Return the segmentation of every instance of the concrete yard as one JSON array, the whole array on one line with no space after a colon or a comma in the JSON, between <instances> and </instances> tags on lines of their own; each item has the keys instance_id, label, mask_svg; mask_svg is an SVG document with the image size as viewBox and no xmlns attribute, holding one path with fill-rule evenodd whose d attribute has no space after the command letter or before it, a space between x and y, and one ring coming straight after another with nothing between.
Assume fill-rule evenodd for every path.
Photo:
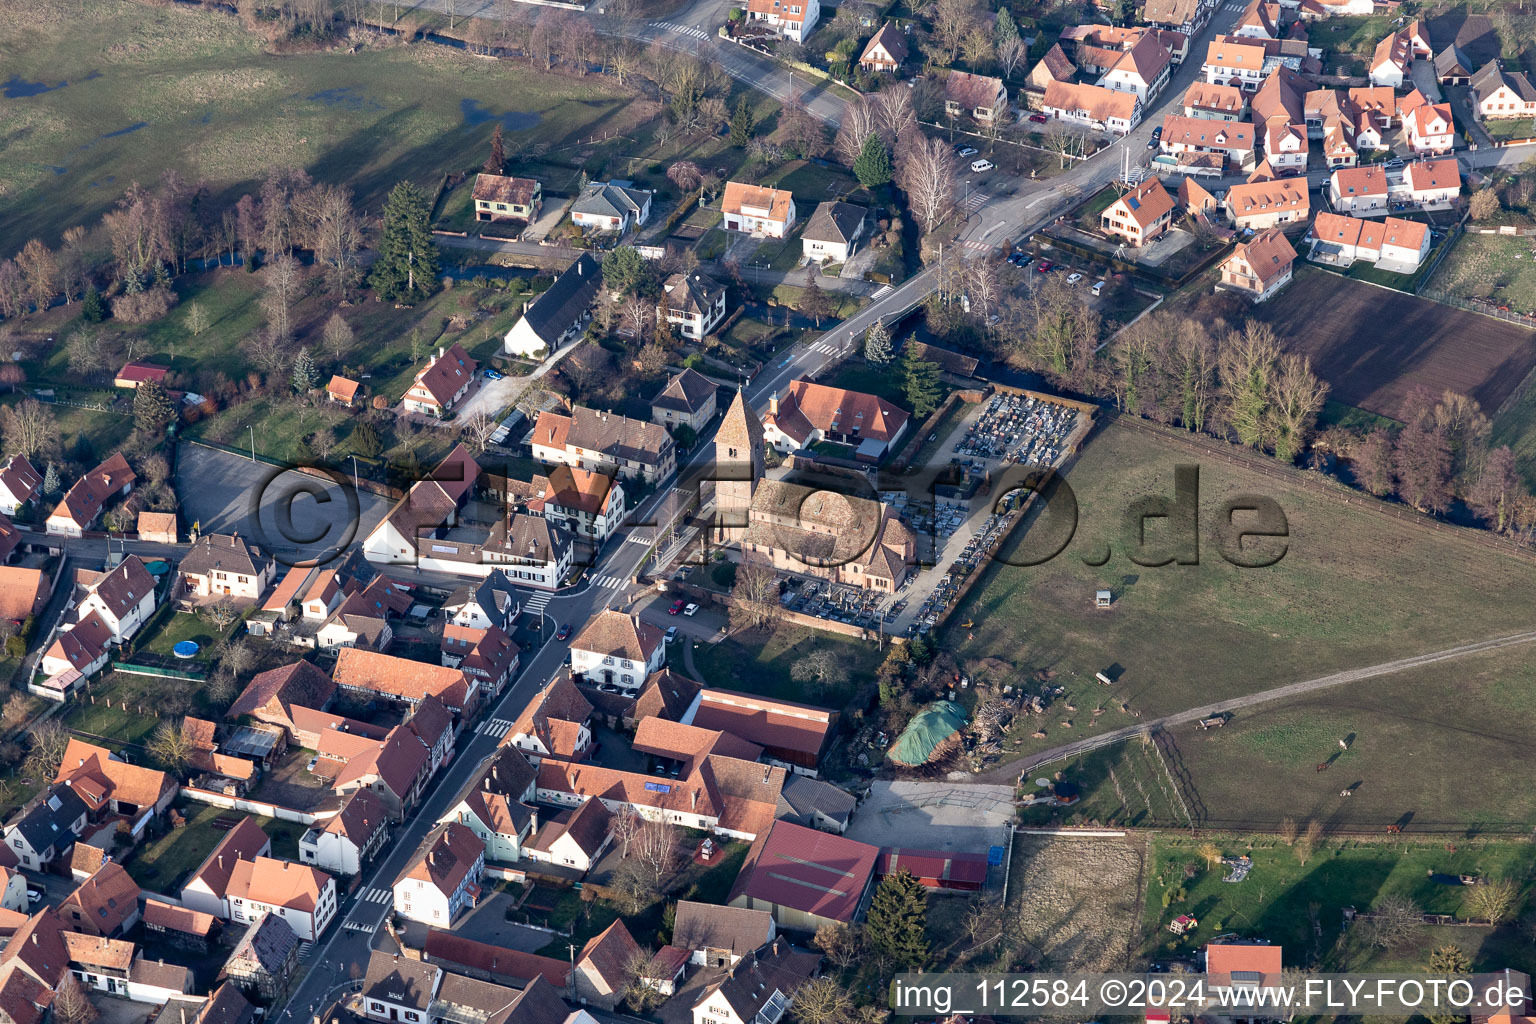
<instances>
[{"instance_id":1,"label":"concrete yard","mask_svg":"<svg viewBox=\"0 0 1536 1024\"><path fill-rule=\"evenodd\" d=\"M879 846L985 853L989 846L1007 844L1007 832L1014 815L1014 793L1012 787L1001 785L977 785L931 781L876 781L845 834L850 838Z\"/></svg>"}]
</instances>

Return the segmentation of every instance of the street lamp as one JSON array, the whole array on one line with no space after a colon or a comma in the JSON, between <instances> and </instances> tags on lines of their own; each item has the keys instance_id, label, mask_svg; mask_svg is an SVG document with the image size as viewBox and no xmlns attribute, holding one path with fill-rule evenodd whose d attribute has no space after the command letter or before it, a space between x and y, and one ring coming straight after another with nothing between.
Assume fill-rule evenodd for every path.
<instances>
[{"instance_id":1,"label":"street lamp","mask_svg":"<svg viewBox=\"0 0 1536 1024\"><path fill-rule=\"evenodd\" d=\"M248 425L248 429L250 432L251 454L251 460L254 464L256 460L254 440L254 429L253 425Z\"/></svg>"},{"instance_id":2,"label":"street lamp","mask_svg":"<svg viewBox=\"0 0 1536 1024\"><path fill-rule=\"evenodd\" d=\"M357 458L356 454L351 454L350 457L353 465L354 485L354 491L359 491L360 489L358 477Z\"/></svg>"}]
</instances>

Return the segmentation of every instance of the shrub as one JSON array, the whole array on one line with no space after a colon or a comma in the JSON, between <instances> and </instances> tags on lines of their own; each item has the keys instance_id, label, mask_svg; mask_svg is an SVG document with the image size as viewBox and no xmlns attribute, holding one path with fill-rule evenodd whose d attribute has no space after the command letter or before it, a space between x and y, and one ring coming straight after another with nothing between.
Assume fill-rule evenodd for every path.
<instances>
[{"instance_id":1,"label":"shrub","mask_svg":"<svg viewBox=\"0 0 1536 1024\"><path fill-rule=\"evenodd\" d=\"M118 296L111 301L113 318L130 323L147 323L163 317L176 302L176 296L168 287L160 286L146 291Z\"/></svg>"}]
</instances>

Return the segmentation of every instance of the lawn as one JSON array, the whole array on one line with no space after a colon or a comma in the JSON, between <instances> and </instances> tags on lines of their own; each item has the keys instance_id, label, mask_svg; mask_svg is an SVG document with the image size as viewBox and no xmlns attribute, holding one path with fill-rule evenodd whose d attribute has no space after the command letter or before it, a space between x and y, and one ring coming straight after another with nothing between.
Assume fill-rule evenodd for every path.
<instances>
[{"instance_id":1,"label":"lawn","mask_svg":"<svg viewBox=\"0 0 1536 1024\"><path fill-rule=\"evenodd\" d=\"M925 438L911 459L909 465L914 468L925 466L942 445L946 443L949 435L977 405L957 400L930 431L931 441Z\"/></svg>"},{"instance_id":2,"label":"lawn","mask_svg":"<svg viewBox=\"0 0 1536 1024\"><path fill-rule=\"evenodd\" d=\"M1516 139L1536 137L1536 123L1530 118L1484 120L1483 125L1488 134L1495 139Z\"/></svg>"},{"instance_id":3,"label":"lawn","mask_svg":"<svg viewBox=\"0 0 1536 1024\"><path fill-rule=\"evenodd\" d=\"M1076 223L1081 230L1096 232L1100 229L1100 214L1121 197L1122 191L1112 184L1102 189L1087 201L1077 212Z\"/></svg>"},{"instance_id":4,"label":"lawn","mask_svg":"<svg viewBox=\"0 0 1536 1024\"><path fill-rule=\"evenodd\" d=\"M1470 233L1462 234L1430 282L1431 289L1464 298L1481 299L1522 312L1536 312L1536 246L1530 238Z\"/></svg>"},{"instance_id":5,"label":"lawn","mask_svg":"<svg viewBox=\"0 0 1536 1024\"><path fill-rule=\"evenodd\" d=\"M246 816L242 812L196 803L181 803L176 806L186 817L186 824L181 828L172 830L140 847L125 865L130 875L140 886L152 892L176 893L192 871L196 870L229 831L213 825L218 818L236 820ZM304 826L256 815L254 819L272 840L271 857L295 861L298 857L298 839L304 830Z\"/></svg>"},{"instance_id":6,"label":"lawn","mask_svg":"<svg viewBox=\"0 0 1536 1024\"><path fill-rule=\"evenodd\" d=\"M346 183L364 207L376 212L386 191L404 177L434 188L444 170L476 168L482 160L493 122L503 122L509 154L543 149L568 159L579 140L585 155L635 153L634 132L655 108L604 76L573 77L544 74L524 65L482 60L441 46L368 44L361 50L271 54L232 17L202 10L85 0L65 11L44 4L29 8L0 47L0 63L8 75L53 87L35 95L7 100L0 122L7 144L0 156L0 194L5 203L0 251L13 252L34 235L54 245L66 226L95 223L131 182L154 184L170 168L188 182L206 182L218 207L255 186L269 168L304 167L318 180ZM607 142L588 145L593 132L613 134Z\"/></svg>"},{"instance_id":7,"label":"lawn","mask_svg":"<svg viewBox=\"0 0 1536 1024\"><path fill-rule=\"evenodd\" d=\"M90 686L90 694L83 694L75 699L60 719L67 728L91 737L100 737L121 744L144 745L161 723L150 687L156 682L152 677L132 676L111 672ZM122 706L125 699L128 704L127 709ZM111 699L111 708L106 702Z\"/></svg>"},{"instance_id":8,"label":"lawn","mask_svg":"<svg viewBox=\"0 0 1536 1024\"><path fill-rule=\"evenodd\" d=\"M901 407L907 406L901 372L894 366L882 367L871 365L860 360L845 362L838 366L834 374L823 382L831 386L875 395ZM939 400L943 401L944 393L940 393Z\"/></svg>"},{"instance_id":9,"label":"lawn","mask_svg":"<svg viewBox=\"0 0 1536 1024\"><path fill-rule=\"evenodd\" d=\"M1527 486L1536 491L1536 370L1493 418L1492 445L1509 445L1514 453Z\"/></svg>"},{"instance_id":10,"label":"lawn","mask_svg":"<svg viewBox=\"0 0 1536 1024\"><path fill-rule=\"evenodd\" d=\"M766 639L756 634L725 640L717 644L697 643L693 651L693 662L708 685L821 706L842 708L860 685L874 677L881 655L874 644L855 640L796 625L781 624ZM816 649L832 649L849 674L848 682L819 691L791 679L791 670L797 660Z\"/></svg>"},{"instance_id":11,"label":"lawn","mask_svg":"<svg viewBox=\"0 0 1536 1024\"><path fill-rule=\"evenodd\" d=\"M788 162L763 178L761 184L791 191L802 218L808 220L819 203L841 197L854 202L868 202L870 198L854 178L839 169L824 167L801 159Z\"/></svg>"},{"instance_id":12,"label":"lawn","mask_svg":"<svg viewBox=\"0 0 1536 1024\"><path fill-rule=\"evenodd\" d=\"M1320 494L1227 462L1200 458L1157 435L1111 423L1092 439L1066 477L1078 505L1075 536L1067 533L1066 513L1053 511L1010 539L1004 558L1039 560L1071 538L1058 556L1030 569L993 562L951 621L976 620L973 630L952 629L944 639L960 659L992 658L1008 665L1020 680L1042 672L1065 691L1056 710L1022 724L1019 737L1025 753L1158 716L1293 682L1528 629L1526 611L1536 599L1536 578L1525 561L1379 514L1371 503L1332 488ZM1168 760L1186 759L1193 775L1191 814L1215 824L1239 821L1259 824L1311 810L1383 828L1410 812L1439 828L1536 820L1536 800L1509 781L1507 766L1520 763L1504 737L1536 718L1536 707L1502 679L1527 679L1517 655L1489 670L1488 685L1515 702L1496 708L1460 693L1475 666L1469 658L1390 683L1378 680L1319 692L1311 711L1392 686L1357 721L1342 711L1319 719L1315 734L1289 741L1287 768L1256 760L1264 751L1228 749L1247 729L1266 722L1264 708L1241 712L1227 728L1197 735L1182 729ZM1172 495L1174 465L1200 463L1200 564L1149 568L1129 561L1126 511L1142 496ZM1238 569L1220 555L1220 503L1240 494L1262 494L1277 502L1289 525L1284 557L1269 568ZM1375 751L1368 776L1312 772L1351 730L1362 738L1360 752ZM1111 751L1077 768L1086 789L1103 786L1117 755ZM1106 818L1115 808L1103 797L1074 810L1086 818ZM1147 521L1149 556L1166 549L1166 531ZM1116 603L1109 612L1093 608L1093 591L1110 587ZM1340 789L1358 780L1366 785L1349 801L1335 799ZM1107 669L1117 682L1106 689L1093 676Z\"/></svg>"},{"instance_id":13,"label":"lawn","mask_svg":"<svg viewBox=\"0 0 1536 1024\"><path fill-rule=\"evenodd\" d=\"M56 404L51 407L62 441L65 456L81 463L92 465L121 447L123 439L133 428L131 413L126 407L121 411L104 411L63 404ZM0 406L19 401L27 395L23 392L14 392L0 397ZM39 512L44 519L51 505Z\"/></svg>"},{"instance_id":14,"label":"lawn","mask_svg":"<svg viewBox=\"0 0 1536 1024\"><path fill-rule=\"evenodd\" d=\"M186 659L186 669L193 670L206 667L221 640L217 628L211 621L190 613L179 612L161 621L161 625L149 636L140 636L136 645L137 650L158 655L164 658L172 658L174 645L185 640L196 642L201 649L193 659Z\"/></svg>"},{"instance_id":15,"label":"lawn","mask_svg":"<svg viewBox=\"0 0 1536 1024\"><path fill-rule=\"evenodd\" d=\"M1147 955L1189 954L1221 932L1266 939L1283 947L1286 965L1321 963L1328 970L1362 969L1359 962L1339 963L1333 952L1347 906L1364 912L1388 893L1409 897L1427 913L1469 916L1463 904L1469 888L1437 882L1430 874L1525 878L1528 860L1524 847L1514 843L1461 843L1451 853L1445 845L1375 840L1325 841L1309 853L1303 844L1288 846L1277 838L1214 836L1207 840L1159 835L1152 838L1144 916ZM1227 856L1249 855L1254 863L1247 878L1238 884L1221 881L1230 868L1207 868L1196 849L1209 840ZM1196 916L1200 927L1180 938L1165 930L1169 920L1181 914ZM1182 887L1186 898L1163 907L1164 893ZM1489 970L1522 965L1474 961L1474 969ZM1460 938L1461 929L1434 929ZM1184 877L1193 865L1194 877Z\"/></svg>"}]
</instances>

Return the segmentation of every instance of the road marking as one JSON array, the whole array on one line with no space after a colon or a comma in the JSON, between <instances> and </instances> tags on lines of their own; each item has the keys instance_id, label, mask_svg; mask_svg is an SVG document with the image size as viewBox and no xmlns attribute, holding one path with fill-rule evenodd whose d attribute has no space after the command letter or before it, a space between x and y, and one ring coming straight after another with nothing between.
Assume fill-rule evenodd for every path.
<instances>
[{"instance_id":1,"label":"road marking","mask_svg":"<svg viewBox=\"0 0 1536 1024\"><path fill-rule=\"evenodd\" d=\"M621 577L609 576L593 576L592 583L596 586L613 590L623 589L629 585L629 581Z\"/></svg>"},{"instance_id":2,"label":"road marking","mask_svg":"<svg viewBox=\"0 0 1536 1024\"><path fill-rule=\"evenodd\" d=\"M378 904L384 904L392 901L392 894L390 890L377 887L370 887L361 893L360 897L361 901Z\"/></svg>"},{"instance_id":3,"label":"road marking","mask_svg":"<svg viewBox=\"0 0 1536 1024\"><path fill-rule=\"evenodd\" d=\"M503 737L515 723L504 719L494 718L482 723L477 727L476 732L496 739Z\"/></svg>"},{"instance_id":4,"label":"road marking","mask_svg":"<svg viewBox=\"0 0 1536 1024\"><path fill-rule=\"evenodd\" d=\"M306 940L300 942L299 949L299 961L306 962L313 956L315 943L312 941Z\"/></svg>"},{"instance_id":5,"label":"road marking","mask_svg":"<svg viewBox=\"0 0 1536 1024\"><path fill-rule=\"evenodd\" d=\"M539 593L528 599L523 606L523 611L531 616L538 617L542 615L551 598L549 593Z\"/></svg>"}]
</instances>

